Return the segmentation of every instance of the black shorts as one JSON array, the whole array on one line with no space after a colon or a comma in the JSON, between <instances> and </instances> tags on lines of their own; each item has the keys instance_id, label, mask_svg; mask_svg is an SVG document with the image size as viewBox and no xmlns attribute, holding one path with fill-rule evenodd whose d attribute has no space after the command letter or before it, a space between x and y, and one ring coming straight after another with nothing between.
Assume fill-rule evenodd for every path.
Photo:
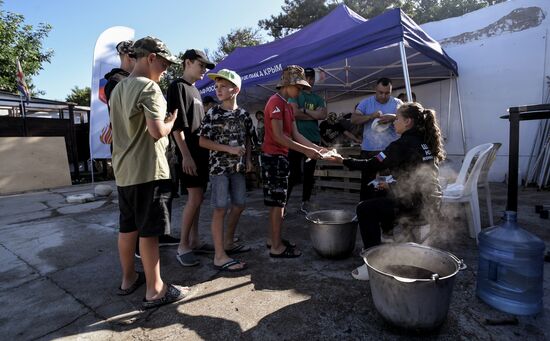
<instances>
[{"instance_id":1,"label":"black shorts","mask_svg":"<svg viewBox=\"0 0 550 341\"><path fill-rule=\"evenodd\" d=\"M289 162L287 156L281 155L276 155L262 154L261 157L262 177L263 183L264 203L266 206L277 207L284 207L286 204L288 187L289 169Z\"/></svg>"},{"instance_id":2,"label":"black shorts","mask_svg":"<svg viewBox=\"0 0 550 341\"><path fill-rule=\"evenodd\" d=\"M120 216L119 221L121 233L126 233L133 232L137 230L140 237L150 237L164 235L170 233L170 211L172 198L171 195L172 190L171 185L171 180L158 180L141 184L121 187L117 187L119 204Z\"/></svg>"},{"instance_id":3,"label":"black shorts","mask_svg":"<svg viewBox=\"0 0 550 341\"><path fill-rule=\"evenodd\" d=\"M197 176L193 176L182 172L181 183L186 188L202 187L205 191L208 185L209 177L209 150L203 148L198 145L198 139L195 141L188 141L188 147L192 157L196 165L197 169ZM182 164L182 158L180 153L179 156L180 168Z\"/></svg>"}]
</instances>

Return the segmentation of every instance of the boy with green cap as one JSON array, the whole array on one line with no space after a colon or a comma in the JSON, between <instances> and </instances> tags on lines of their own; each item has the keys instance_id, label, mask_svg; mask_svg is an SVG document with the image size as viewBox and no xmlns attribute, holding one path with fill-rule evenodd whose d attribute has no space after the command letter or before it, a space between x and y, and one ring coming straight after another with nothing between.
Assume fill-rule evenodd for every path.
<instances>
[{"instance_id":1,"label":"boy with green cap","mask_svg":"<svg viewBox=\"0 0 550 341\"><path fill-rule=\"evenodd\" d=\"M244 245L234 244L233 240L236 227L241 214L245 207L246 190L245 171L252 171L251 154L251 143L255 132L249 113L237 105L237 97L241 87L241 78L235 71L224 69L208 74L209 78L214 80L216 95L222 103L213 107L207 112L201 126L199 144L210 151L209 163L211 190L211 201L213 208L213 212L211 228L214 244L215 252L213 263L214 268L221 271L239 271L246 268L246 263L229 257L228 254L250 251L250 247ZM227 225L227 230L224 237L224 221L229 205L228 197L230 197L231 203Z\"/></svg>"}]
</instances>

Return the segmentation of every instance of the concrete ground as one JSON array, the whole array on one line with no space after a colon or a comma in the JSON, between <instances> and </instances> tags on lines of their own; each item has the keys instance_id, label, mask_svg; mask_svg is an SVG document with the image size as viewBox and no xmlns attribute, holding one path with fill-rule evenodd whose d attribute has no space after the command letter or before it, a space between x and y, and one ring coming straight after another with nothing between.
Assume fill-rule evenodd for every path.
<instances>
[{"instance_id":1,"label":"concrete ground","mask_svg":"<svg viewBox=\"0 0 550 341\"><path fill-rule=\"evenodd\" d=\"M251 339L272 340L301 340L424 339L465 340L550 339L550 265L545 262L544 309L539 315L527 317L514 316L495 310L478 299L475 294L476 274L478 254L475 241L469 238L462 211L458 211L456 218L447 210L448 221L442 223L426 243L449 251L466 261L468 269L458 274L447 319L439 329L424 334L401 330L386 323L376 311L368 282L354 281L349 272L362 263L357 253L362 245L358 237L354 256L343 260L330 260L319 257L312 249L304 216L297 212L300 198L298 188L294 191L289 215L285 221L286 236L297 242L305 254L298 259L276 260L269 257L265 245L268 220L260 189L249 192L249 204L242 217L238 228L241 239L253 249L239 257L249 264L249 269L235 274L217 273L211 266L211 256L200 256L201 266L183 269L175 259L176 247L161 248L161 270L165 281L192 287L193 296L182 302L147 311L140 310L144 287L128 297L115 296L115 290L121 282L116 243L118 212L116 193L107 198L84 204L68 204L65 199L70 195L94 191L90 184L39 192L0 197L0 338L6 340L58 339L215 340ZM519 224L550 244L550 221L536 216L532 205L550 201L549 191L520 190ZM316 209L353 208L359 195L354 193L317 191L314 202ZM492 184L494 215L499 216L505 205L506 189L504 184ZM186 200L183 196L174 202L173 236L178 236L181 211ZM204 239L209 240L210 207L206 204L201 215L200 229Z\"/></svg>"}]
</instances>

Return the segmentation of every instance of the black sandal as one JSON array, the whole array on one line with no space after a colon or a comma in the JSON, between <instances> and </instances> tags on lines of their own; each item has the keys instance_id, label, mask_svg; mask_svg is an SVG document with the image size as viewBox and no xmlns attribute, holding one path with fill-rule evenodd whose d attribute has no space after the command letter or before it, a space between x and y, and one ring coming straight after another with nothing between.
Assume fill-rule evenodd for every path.
<instances>
[{"instance_id":1,"label":"black sandal","mask_svg":"<svg viewBox=\"0 0 550 341\"><path fill-rule=\"evenodd\" d=\"M286 239L282 239L282 244L287 247L294 248L296 247L296 244L293 243ZM266 248L269 249L271 248L271 245L267 243L266 244Z\"/></svg>"},{"instance_id":2,"label":"black sandal","mask_svg":"<svg viewBox=\"0 0 550 341\"><path fill-rule=\"evenodd\" d=\"M270 252L269 255L270 257L275 258L296 258L301 256L303 254L300 252L297 254L294 253L295 249L294 247L289 247L287 246L283 252L279 254L274 254Z\"/></svg>"},{"instance_id":3,"label":"black sandal","mask_svg":"<svg viewBox=\"0 0 550 341\"><path fill-rule=\"evenodd\" d=\"M143 272L137 272L138 276L136 280L131 286L126 289L122 289L121 287L118 288L117 295L122 296L130 295L134 292L142 285L146 282L145 275Z\"/></svg>"}]
</instances>

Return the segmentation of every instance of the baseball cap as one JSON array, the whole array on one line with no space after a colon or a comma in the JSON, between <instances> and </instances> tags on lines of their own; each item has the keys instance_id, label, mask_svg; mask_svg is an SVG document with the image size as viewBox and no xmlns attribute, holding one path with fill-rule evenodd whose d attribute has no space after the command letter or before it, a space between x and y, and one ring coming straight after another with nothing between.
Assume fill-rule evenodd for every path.
<instances>
[{"instance_id":1,"label":"baseball cap","mask_svg":"<svg viewBox=\"0 0 550 341\"><path fill-rule=\"evenodd\" d=\"M234 71L226 69L222 69L218 71L216 72L218 73L210 73L207 75L210 79L214 80L217 78L221 78L226 80L230 82L240 89L242 84L241 77Z\"/></svg>"},{"instance_id":2,"label":"baseball cap","mask_svg":"<svg viewBox=\"0 0 550 341\"><path fill-rule=\"evenodd\" d=\"M210 103L214 103L217 104L218 102L211 96L206 96L202 98L203 105L205 105Z\"/></svg>"},{"instance_id":3,"label":"baseball cap","mask_svg":"<svg viewBox=\"0 0 550 341\"><path fill-rule=\"evenodd\" d=\"M203 63L205 64L208 69L212 69L215 67L215 63L209 60L205 53L203 51L196 49L190 49L186 51L185 52L182 58L184 62L186 59L193 60L198 60Z\"/></svg>"},{"instance_id":4,"label":"baseball cap","mask_svg":"<svg viewBox=\"0 0 550 341\"><path fill-rule=\"evenodd\" d=\"M119 54L127 54L131 56L132 56L133 52L134 52L133 47L134 41L132 40L127 40L119 42L116 46L116 49Z\"/></svg>"},{"instance_id":5,"label":"baseball cap","mask_svg":"<svg viewBox=\"0 0 550 341\"><path fill-rule=\"evenodd\" d=\"M304 88L309 89L311 88L310 84L306 81L304 72L303 68L297 65L290 65L284 68L280 79L276 86L277 90L278 89L285 86L296 85L302 85Z\"/></svg>"},{"instance_id":6,"label":"baseball cap","mask_svg":"<svg viewBox=\"0 0 550 341\"><path fill-rule=\"evenodd\" d=\"M182 62L170 52L164 42L157 38L149 36L147 36L136 41L133 46L134 54L137 55L146 55L150 53L154 53L160 56L168 61L172 63L177 63Z\"/></svg>"},{"instance_id":7,"label":"baseball cap","mask_svg":"<svg viewBox=\"0 0 550 341\"><path fill-rule=\"evenodd\" d=\"M315 76L315 69L308 67L309 68L305 68L304 71L306 77L310 77L314 78Z\"/></svg>"}]
</instances>

